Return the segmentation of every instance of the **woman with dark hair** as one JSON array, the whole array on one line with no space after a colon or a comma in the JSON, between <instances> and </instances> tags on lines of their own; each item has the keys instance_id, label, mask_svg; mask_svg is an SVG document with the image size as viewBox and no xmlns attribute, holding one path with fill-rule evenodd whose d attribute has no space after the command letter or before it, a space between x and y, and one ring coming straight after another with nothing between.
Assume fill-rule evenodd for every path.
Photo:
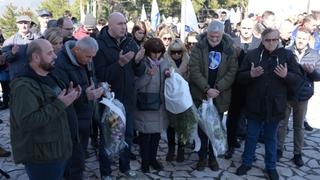
<instances>
[{"instance_id":1,"label":"woman with dark hair","mask_svg":"<svg viewBox=\"0 0 320 180\"><path fill-rule=\"evenodd\" d=\"M137 21L133 27L132 32L133 39L135 40L138 45L140 45L145 41L147 32L146 26L145 22L141 21Z\"/></svg>"},{"instance_id":2,"label":"woman with dark hair","mask_svg":"<svg viewBox=\"0 0 320 180\"><path fill-rule=\"evenodd\" d=\"M151 38L145 42L144 46L145 50L145 57L141 62L145 64L147 70L145 74L136 80L137 98L137 104L135 112L135 128L139 131L140 147L140 151L142 160L141 167L142 172L146 173L150 171L149 166L153 167L156 171L164 169L160 162L156 159L158 146L159 146L160 136L161 132L167 128L166 114L164 104L164 82L166 74L168 74L170 66L168 60L164 59L163 55L165 52L165 48L160 38Z\"/></svg>"}]
</instances>

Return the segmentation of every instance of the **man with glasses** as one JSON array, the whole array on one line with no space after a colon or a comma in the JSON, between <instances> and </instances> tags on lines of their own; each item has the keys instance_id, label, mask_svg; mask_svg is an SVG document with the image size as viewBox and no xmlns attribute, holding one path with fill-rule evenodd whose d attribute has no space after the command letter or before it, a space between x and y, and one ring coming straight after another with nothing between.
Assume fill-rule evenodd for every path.
<instances>
[{"instance_id":1,"label":"man with glasses","mask_svg":"<svg viewBox=\"0 0 320 180\"><path fill-rule=\"evenodd\" d=\"M74 26L73 28L73 23L71 19L67 17L62 17L57 20L57 25L61 30L61 31L63 38L63 43L64 43L69 40L76 40L73 36Z\"/></svg>"},{"instance_id":2,"label":"man with glasses","mask_svg":"<svg viewBox=\"0 0 320 180\"><path fill-rule=\"evenodd\" d=\"M238 148L241 146L237 139L237 134L245 138L245 134L246 122L244 117L243 119L243 113L245 102L245 88L247 88L236 81L232 86L231 104L228 112L227 121L227 132L228 146L228 150L225 155L225 159L229 159L233 156L234 148ZM261 41L260 39L255 37L253 33L254 22L250 19L245 19L241 21L240 30L240 36L233 39L234 41L234 45L236 49L238 60L238 66L240 66L244 58L248 51L258 47Z\"/></svg>"},{"instance_id":3,"label":"man with glasses","mask_svg":"<svg viewBox=\"0 0 320 180\"><path fill-rule=\"evenodd\" d=\"M190 83L190 88L193 99L196 106L199 107L203 99L212 98L222 120L224 112L228 110L231 98L231 86L233 83L238 67L235 50L232 45L233 44L232 40L228 35L224 34L224 24L218 20L214 20L208 25L207 32L191 50L189 67L190 73L189 77ZM196 167L198 171L203 171L207 165L214 171L219 171L219 166L208 139L208 136L203 132L201 128L198 128L199 136L201 140L201 147L199 153L199 160Z\"/></svg>"},{"instance_id":4,"label":"man with glasses","mask_svg":"<svg viewBox=\"0 0 320 180\"><path fill-rule=\"evenodd\" d=\"M237 77L237 81L247 86L246 93L245 115L247 119L247 130L244 151L242 157L242 165L237 169L236 174L239 175L244 175L251 169L254 159L257 141L261 130L264 129L265 157L265 164L267 174L271 180L278 180L279 176L276 169L277 147L277 131L280 120L284 119L285 115L287 99L287 92L290 87L294 85L299 76L299 67L294 58L294 55L288 50L278 47L279 43L279 30L268 28L261 33L262 41L261 46L248 52L241 65Z\"/></svg>"}]
</instances>

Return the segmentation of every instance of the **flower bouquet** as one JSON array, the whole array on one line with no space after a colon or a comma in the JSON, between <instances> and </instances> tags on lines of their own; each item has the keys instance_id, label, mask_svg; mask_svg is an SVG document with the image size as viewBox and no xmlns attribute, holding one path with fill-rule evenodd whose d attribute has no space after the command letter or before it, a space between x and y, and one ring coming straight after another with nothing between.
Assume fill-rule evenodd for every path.
<instances>
[{"instance_id":1,"label":"flower bouquet","mask_svg":"<svg viewBox=\"0 0 320 180\"><path fill-rule=\"evenodd\" d=\"M125 140L126 121L125 114L125 109L123 105L119 100L115 99L114 98L114 93L110 91L109 85L106 83L102 83L102 87L103 87L105 92L103 99L99 102L105 105L105 108L101 119L102 129L105 142L104 143L105 147L104 147L106 152L109 157L112 157L119 154L124 148L128 146Z\"/></svg>"},{"instance_id":2,"label":"flower bouquet","mask_svg":"<svg viewBox=\"0 0 320 180\"><path fill-rule=\"evenodd\" d=\"M208 137L212 145L213 150L216 157L225 153L227 149L227 140L226 133L225 129L224 129L217 110L213 103L212 97L207 100L203 100L203 102L200 106L199 108L199 112L201 117L199 123L200 128L203 130Z\"/></svg>"}]
</instances>

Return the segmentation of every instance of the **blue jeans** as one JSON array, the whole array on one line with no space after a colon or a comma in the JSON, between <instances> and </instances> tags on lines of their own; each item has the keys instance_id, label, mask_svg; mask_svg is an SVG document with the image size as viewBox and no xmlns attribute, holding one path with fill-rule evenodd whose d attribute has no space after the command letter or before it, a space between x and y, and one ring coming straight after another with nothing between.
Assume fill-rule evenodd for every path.
<instances>
[{"instance_id":1,"label":"blue jeans","mask_svg":"<svg viewBox=\"0 0 320 180\"><path fill-rule=\"evenodd\" d=\"M244 151L242 156L244 165L251 167L254 159L254 156L256 148L257 141L261 130L264 129L265 155L265 165L267 170L276 169L277 147L277 132L279 121L276 120L271 122L265 122L257 120L249 119L248 118L247 130L247 134L246 138Z\"/></svg>"},{"instance_id":2,"label":"blue jeans","mask_svg":"<svg viewBox=\"0 0 320 180\"><path fill-rule=\"evenodd\" d=\"M64 172L67 161L61 160L63 161L59 161L44 163L31 163L33 162L24 163L26 172L30 180L61 180L63 177Z\"/></svg>"},{"instance_id":3,"label":"blue jeans","mask_svg":"<svg viewBox=\"0 0 320 180\"><path fill-rule=\"evenodd\" d=\"M126 112L126 125L125 140L128 145L120 154L119 157L119 170L124 173L130 170L130 149L132 144L134 128L132 113ZM104 148L105 144L104 133L104 128L102 128L103 124L101 123L99 124L100 134L99 156L99 160L100 172L101 176L110 176L112 172L111 167L111 163L112 163L111 159L107 154Z\"/></svg>"}]
</instances>

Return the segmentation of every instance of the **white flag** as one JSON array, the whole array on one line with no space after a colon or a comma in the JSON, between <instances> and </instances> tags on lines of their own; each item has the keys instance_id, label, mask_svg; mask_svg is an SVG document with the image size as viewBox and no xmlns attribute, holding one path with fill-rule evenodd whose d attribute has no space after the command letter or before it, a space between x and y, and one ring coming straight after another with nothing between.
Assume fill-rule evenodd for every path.
<instances>
[{"instance_id":1,"label":"white flag","mask_svg":"<svg viewBox=\"0 0 320 180\"><path fill-rule=\"evenodd\" d=\"M198 23L196 15L192 4L191 0L182 0L181 3L181 25L180 38L183 42L184 41L187 33L190 32L194 31L198 31Z\"/></svg>"},{"instance_id":2,"label":"white flag","mask_svg":"<svg viewBox=\"0 0 320 180\"><path fill-rule=\"evenodd\" d=\"M147 17L144 5L143 3L142 8L140 20L143 21L147 20Z\"/></svg>"},{"instance_id":3,"label":"white flag","mask_svg":"<svg viewBox=\"0 0 320 180\"><path fill-rule=\"evenodd\" d=\"M158 1L154 0L152 2L151 17L151 26L153 31L156 31L157 27L160 23L160 14L157 2Z\"/></svg>"}]
</instances>

